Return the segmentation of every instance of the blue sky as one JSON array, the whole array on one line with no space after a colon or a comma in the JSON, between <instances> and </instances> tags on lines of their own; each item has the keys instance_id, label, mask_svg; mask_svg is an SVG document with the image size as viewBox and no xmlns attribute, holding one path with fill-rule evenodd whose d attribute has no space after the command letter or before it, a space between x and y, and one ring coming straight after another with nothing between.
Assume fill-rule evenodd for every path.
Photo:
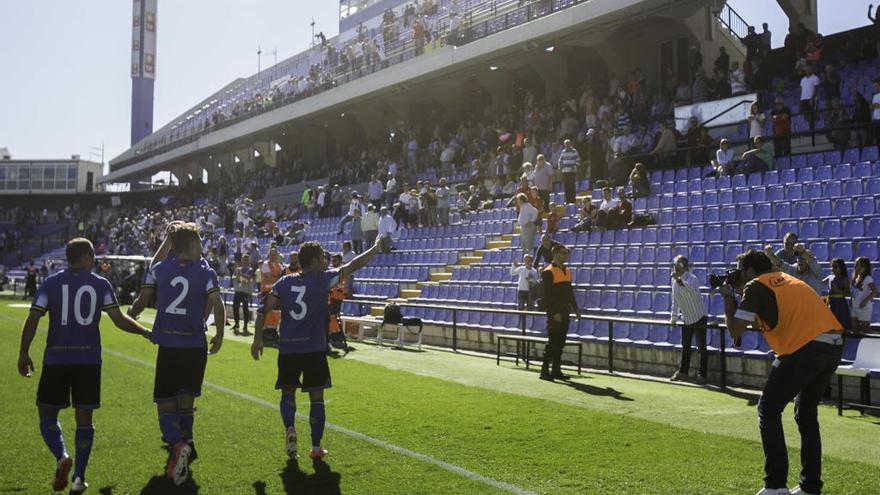
<instances>
[{"instance_id":1,"label":"blue sky","mask_svg":"<svg viewBox=\"0 0 880 495\"><path fill-rule=\"evenodd\" d=\"M105 144L107 161L128 148L130 132L130 81L131 0L30 0L24 1L0 0L0 147L8 147L15 158L62 158L76 153L88 159L91 147ZM316 20L316 29L330 36L338 31L337 0L159 0L155 128L160 127L212 92L236 78L256 73L258 45L268 52L277 47L279 60L308 48L311 18ZM865 23L866 4L858 0L819 0L820 32L830 33ZM775 34L773 44L780 44L788 25L783 14L772 0L730 0L747 21L759 25L766 18ZM263 67L270 66L274 58L264 56Z\"/></svg>"}]
</instances>

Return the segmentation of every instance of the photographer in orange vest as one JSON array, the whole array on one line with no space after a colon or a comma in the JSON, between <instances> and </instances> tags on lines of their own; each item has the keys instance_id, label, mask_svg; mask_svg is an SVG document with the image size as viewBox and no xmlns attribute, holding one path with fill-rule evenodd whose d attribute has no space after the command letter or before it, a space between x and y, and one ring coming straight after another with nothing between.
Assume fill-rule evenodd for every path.
<instances>
[{"instance_id":1,"label":"photographer in orange vest","mask_svg":"<svg viewBox=\"0 0 880 495\"><path fill-rule=\"evenodd\" d=\"M843 348L842 327L821 298L809 285L787 274L773 270L773 263L765 253L753 249L738 257L738 270L731 273L720 291L724 299L726 324L733 338L738 340L750 325L761 331L769 346L776 356L758 403L759 425L765 459L764 487L758 495L779 495L791 493L820 494L822 489L821 472L821 443L817 407L841 358ZM783 410L791 400L795 400L794 413L801 436L801 453L802 469L798 487L788 492L788 459L781 418ZM741 289L742 299L738 308L733 289Z\"/></svg>"},{"instance_id":2,"label":"photographer in orange vest","mask_svg":"<svg viewBox=\"0 0 880 495\"><path fill-rule=\"evenodd\" d=\"M261 301L272 289L275 283L282 275L282 269L281 258L276 246L272 244L267 259L260 265L260 297ZM274 311L266 315L264 328L277 329L280 322L280 311Z\"/></svg>"}]
</instances>

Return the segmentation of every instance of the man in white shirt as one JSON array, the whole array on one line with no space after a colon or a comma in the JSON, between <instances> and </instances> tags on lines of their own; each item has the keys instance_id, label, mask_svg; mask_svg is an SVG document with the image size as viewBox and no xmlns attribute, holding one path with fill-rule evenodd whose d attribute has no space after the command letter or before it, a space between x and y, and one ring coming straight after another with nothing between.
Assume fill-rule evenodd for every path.
<instances>
[{"instance_id":1,"label":"man in white shirt","mask_svg":"<svg viewBox=\"0 0 880 495\"><path fill-rule=\"evenodd\" d=\"M517 302L517 306L518 310L533 310L533 306L534 300L532 296L533 288L537 286L540 281L540 275L533 265L533 257L529 254L523 255L523 265L520 266L516 260L512 261L512 266L509 275L518 277L517 288L518 293Z\"/></svg>"},{"instance_id":2,"label":"man in white shirt","mask_svg":"<svg viewBox=\"0 0 880 495\"><path fill-rule=\"evenodd\" d=\"M387 253L391 251L392 247L392 236L397 229L397 224L391 216L387 207L382 207L380 210L380 216L378 224L378 234L380 239L382 252Z\"/></svg>"},{"instance_id":3,"label":"man in white shirt","mask_svg":"<svg viewBox=\"0 0 880 495\"><path fill-rule=\"evenodd\" d=\"M531 163L535 163L537 159L538 150L536 146L534 146L529 138L524 138L523 141L523 154L522 152L523 163L527 162Z\"/></svg>"},{"instance_id":4,"label":"man in white shirt","mask_svg":"<svg viewBox=\"0 0 880 495\"><path fill-rule=\"evenodd\" d=\"M385 190L387 206L392 206L396 197L397 185L397 181L395 177L389 172Z\"/></svg>"},{"instance_id":5,"label":"man in white shirt","mask_svg":"<svg viewBox=\"0 0 880 495\"><path fill-rule=\"evenodd\" d=\"M439 216L440 226L449 226L450 194L450 190L447 185L446 178L440 178L439 185L435 191L435 195L437 199L437 207Z\"/></svg>"},{"instance_id":6,"label":"man in white shirt","mask_svg":"<svg viewBox=\"0 0 880 495\"><path fill-rule=\"evenodd\" d=\"M378 226L379 218L374 205L370 204L367 208L367 212L363 216L361 220L361 228L363 232L365 242L367 246L373 246L378 235Z\"/></svg>"},{"instance_id":7,"label":"man in white shirt","mask_svg":"<svg viewBox=\"0 0 880 495\"><path fill-rule=\"evenodd\" d=\"M538 154L534 172L534 184L537 189L545 211L549 211L549 200L553 182L554 172L552 167L546 160L544 154Z\"/></svg>"},{"instance_id":8,"label":"man in white shirt","mask_svg":"<svg viewBox=\"0 0 880 495\"><path fill-rule=\"evenodd\" d=\"M612 192L610 187L605 187L603 190L603 200L600 205L596 223L597 227L606 228L615 223L616 216L621 203L620 199L612 197Z\"/></svg>"},{"instance_id":9,"label":"man in white shirt","mask_svg":"<svg viewBox=\"0 0 880 495\"><path fill-rule=\"evenodd\" d=\"M698 375L696 380L698 384L705 384L708 364L708 353L706 344L707 314L706 304L700 293L700 284L696 277L690 271L688 260L682 256L677 256L674 260L671 281L672 292L671 299L671 323L677 324L681 315L681 334L682 354L679 369L671 376L671 381L680 381L687 380L689 376L690 359L692 350L691 345L692 337L696 337L700 358L700 365Z\"/></svg>"},{"instance_id":10,"label":"man in white shirt","mask_svg":"<svg viewBox=\"0 0 880 495\"><path fill-rule=\"evenodd\" d=\"M527 196L523 193L519 193L516 198L517 204L519 208L519 215L517 221L520 226L520 235L521 247L525 253L533 253L536 230L536 222L538 218L538 210L528 202Z\"/></svg>"},{"instance_id":11,"label":"man in white shirt","mask_svg":"<svg viewBox=\"0 0 880 495\"><path fill-rule=\"evenodd\" d=\"M804 68L805 73L800 82L801 91L800 102L800 109L812 127L815 116L814 112L816 89L821 84L819 79L813 72L812 66L808 65Z\"/></svg>"}]
</instances>

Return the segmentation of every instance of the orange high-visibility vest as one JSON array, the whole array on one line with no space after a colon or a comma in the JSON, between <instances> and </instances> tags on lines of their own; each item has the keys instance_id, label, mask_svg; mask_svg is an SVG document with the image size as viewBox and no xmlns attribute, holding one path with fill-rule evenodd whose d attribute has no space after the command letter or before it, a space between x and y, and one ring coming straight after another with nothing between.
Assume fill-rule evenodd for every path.
<instances>
[{"instance_id":1,"label":"orange high-visibility vest","mask_svg":"<svg viewBox=\"0 0 880 495\"><path fill-rule=\"evenodd\" d=\"M756 323L763 332L767 343L778 357L792 354L821 334L828 332L842 332L841 325L825 303L808 284L782 272L773 272L761 275L755 280L772 290L776 297L778 312L778 320L776 326L771 328L757 316Z\"/></svg>"}]
</instances>

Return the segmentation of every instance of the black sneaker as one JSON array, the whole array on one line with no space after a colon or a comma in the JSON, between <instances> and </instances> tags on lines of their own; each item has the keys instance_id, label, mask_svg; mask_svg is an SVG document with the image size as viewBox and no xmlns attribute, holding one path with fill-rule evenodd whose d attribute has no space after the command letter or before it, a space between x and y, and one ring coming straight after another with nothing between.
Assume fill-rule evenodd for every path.
<instances>
[{"instance_id":1,"label":"black sneaker","mask_svg":"<svg viewBox=\"0 0 880 495\"><path fill-rule=\"evenodd\" d=\"M197 460L198 456L196 448L193 440L191 439L187 440L187 442L189 445L191 449L191 453L188 459L188 463L191 464L195 461Z\"/></svg>"},{"instance_id":2,"label":"black sneaker","mask_svg":"<svg viewBox=\"0 0 880 495\"><path fill-rule=\"evenodd\" d=\"M547 381L553 382L554 380L553 376L549 375L550 374L541 373L539 377L539 379Z\"/></svg>"}]
</instances>

